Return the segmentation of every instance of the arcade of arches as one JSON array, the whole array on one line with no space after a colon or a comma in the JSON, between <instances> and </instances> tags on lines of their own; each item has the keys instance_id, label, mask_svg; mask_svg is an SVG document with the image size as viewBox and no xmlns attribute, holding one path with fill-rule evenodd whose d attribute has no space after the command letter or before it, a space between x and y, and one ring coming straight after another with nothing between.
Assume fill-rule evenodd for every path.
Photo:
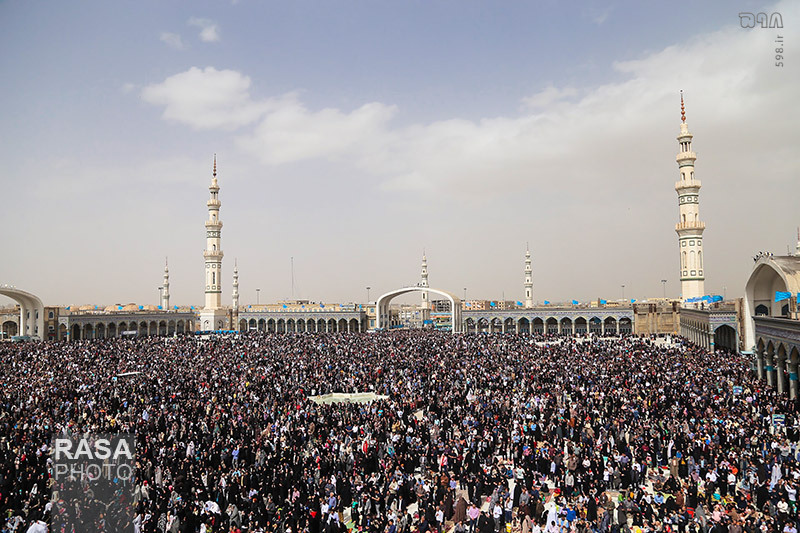
<instances>
[{"instance_id":1,"label":"arcade of arches","mask_svg":"<svg viewBox=\"0 0 800 533\"><path fill-rule=\"evenodd\" d=\"M240 319L238 323L238 331L255 331L275 333L328 332L347 332L352 333L365 331L363 326L364 322L355 318L319 318L289 318L261 317L259 318Z\"/></svg>"},{"instance_id":2,"label":"arcade of arches","mask_svg":"<svg viewBox=\"0 0 800 533\"><path fill-rule=\"evenodd\" d=\"M61 323L59 327L59 338L68 338L72 340L82 340L97 339L132 336L131 337L156 335L167 336L194 332L195 320L186 318L170 319L161 318L157 320L151 319L111 321L107 320L93 321L83 321L71 324Z\"/></svg>"},{"instance_id":3,"label":"arcade of arches","mask_svg":"<svg viewBox=\"0 0 800 533\"><path fill-rule=\"evenodd\" d=\"M521 317L480 316L476 313L470 313L465 320L465 333L508 333L531 334L583 334L612 335L629 334L633 332L633 322L631 317L597 316L590 315L584 316L564 316L560 317L552 316Z\"/></svg>"}]
</instances>

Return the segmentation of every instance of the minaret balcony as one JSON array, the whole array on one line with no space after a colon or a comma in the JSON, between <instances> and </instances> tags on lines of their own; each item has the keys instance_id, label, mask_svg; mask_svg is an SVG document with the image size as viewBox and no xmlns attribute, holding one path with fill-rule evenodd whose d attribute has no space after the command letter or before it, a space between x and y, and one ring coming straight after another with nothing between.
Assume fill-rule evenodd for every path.
<instances>
[{"instance_id":1,"label":"minaret balcony","mask_svg":"<svg viewBox=\"0 0 800 533\"><path fill-rule=\"evenodd\" d=\"M680 162L684 160L691 160L693 161L697 159L696 153L692 151L688 151L686 152L679 152L676 156L676 161Z\"/></svg>"},{"instance_id":2,"label":"minaret balcony","mask_svg":"<svg viewBox=\"0 0 800 533\"><path fill-rule=\"evenodd\" d=\"M224 254L221 250L210 251L208 250L204 250L203 253L204 258L210 258L219 259L221 260Z\"/></svg>"},{"instance_id":3,"label":"minaret balcony","mask_svg":"<svg viewBox=\"0 0 800 533\"><path fill-rule=\"evenodd\" d=\"M691 180L682 180L675 182L675 189L678 191L685 189L701 189L701 180L689 179Z\"/></svg>"},{"instance_id":4,"label":"minaret balcony","mask_svg":"<svg viewBox=\"0 0 800 533\"><path fill-rule=\"evenodd\" d=\"M681 222L677 223L675 229L679 232L682 230L704 230L705 226L704 222L698 221L697 222L693 221L687 222Z\"/></svg>"},{"instance_id":5,"label":"minaret balcony","mask_svg":"<svg viewBox=\"0 0 800 533\"><path fill-rule=\"evenodd\" d=\"M210 207L215 207L218 209L221 205L221 201L218 199L209 199L207 202L207 206Z\"/></svg>"},{"instance_id":6,"label":"minaret balcony","mask_svg":"<svg viewBox=\"0 0 800 533\"><path fill-rule=\"evenodd\" d=\"M221 229L223 225L222 221L216 220L218 221L214 221L208 220L204 222L207 229Z\"/></svg>"}]
</instances>

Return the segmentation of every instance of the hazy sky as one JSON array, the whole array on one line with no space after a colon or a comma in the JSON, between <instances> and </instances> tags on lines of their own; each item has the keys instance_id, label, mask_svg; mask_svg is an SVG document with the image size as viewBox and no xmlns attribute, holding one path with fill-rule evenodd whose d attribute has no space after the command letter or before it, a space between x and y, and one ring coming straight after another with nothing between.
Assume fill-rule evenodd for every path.
<instances>
[{"instance_id":1,"label":"hazy sky","mask_svg":"<svg viewBox=\"0 0 800 533\"><path fill-rule=\"evenodd\" d=\"M290 257L294 257L295 296L331 302L363 300L369 284L372 296L418 280L423 247L428 255L431 286L480 299L522 299L525 242L532 248L536 300L590 299L628 297L661 296L663 278L670 296L679 296L676 180L681 88L698 158L695 175L702 181L701 218L705 222L706 292L740 296L757 250L785 253L800 224L800 31L800 2L710 2L359 1L27 2L0 2L0 146L3 238L0 280L38 294L46 304L156 303L166 255L170 259L172 303L202 305L206 207L213 154L218 156L225 280L224 302L229 303L234 258L239 258L241 303L274 301L291 295ZM740 28L739 11L782 13L783 29ZM775 67L776 36L784 36L784 67Z\"/></svg>"}]
</instances>

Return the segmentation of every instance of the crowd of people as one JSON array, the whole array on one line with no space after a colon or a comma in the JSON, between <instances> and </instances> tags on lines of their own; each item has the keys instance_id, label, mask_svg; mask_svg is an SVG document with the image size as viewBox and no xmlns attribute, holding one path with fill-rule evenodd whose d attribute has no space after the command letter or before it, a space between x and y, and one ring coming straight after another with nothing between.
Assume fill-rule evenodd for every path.
<instances>
[{"instance_id":1,"label":"crowd of people","mask_svg":"<svg viewBox=\"0 0 800 533\"><path fill-rule=\"evenodd\" d=\"M241 334L210 337L112 339L58 343L0 343L0 503L5 531L34 531L59 517L83 524L83 531L113 531L114 504L127 507L133 520L126 532L396 533L603 532L797 532L797 490L800 479L796 402L758 382L746 356L704 350L681 339L665 342L646 337L588 338L398 332L362 334ZM62 499L54 473L52 438L101 434L135 434L136 479L113 479L117 502L88 511ZM374 400L326 403L317 397L331 393L374 393ZM82 487L91 500L91 482Z\"/></svg>"}]
</instances>

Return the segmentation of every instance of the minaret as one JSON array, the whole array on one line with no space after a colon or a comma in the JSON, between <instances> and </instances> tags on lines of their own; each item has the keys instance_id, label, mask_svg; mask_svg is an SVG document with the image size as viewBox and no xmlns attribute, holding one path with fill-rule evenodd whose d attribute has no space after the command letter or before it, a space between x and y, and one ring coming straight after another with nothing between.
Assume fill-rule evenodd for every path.
<instances>
[{"instance_id":1,"label":"minaret","mask_svg":"<svg viewBox=\"0 0 800 533\"><path fill-rule=\"evenodd\" d=\"M799 226L797 231L798 231L796 247L795 254L796 256L800 256L800 228Z\"/></svg>"},{"instance_id":2,"label":"minaret","mask_svg":"<svg viewBox=\"0 0 800 533\"><path fill-rule=\"evenodd\" d=\"M239 294L238 267L238 263L235 259L235 265L233 273L233 279L232 302L232 307L235 313L239 306Z\"/></svg>"},{"instance_id":3,"label":"minaret","mask_svg":"<svg viewBox=\"0 0 800 533\"><path fill-rule=\"evenodd\" d=\"M165 263L163 283L162 291L161 296L161 306L163 310L169 310L169 297L170 299L169 290L169 278L168 259Z\"/></svg>"},{"instance_id":4,"label":"minaret","mask_svg":"<svg viewBox=\"0 0 800 533\"><path fill-rule=\"evenodd\" d=\"M213 168L211 185L209 187L210 197L207 202L208 218L205 223L206 233L206 248L203 253L205 261L205 305L201 315L201 330L224 330L226 314L221 304L221 281L223 253L221 249L221 235L222 223L219 217L221 203L218 196L220 188L217 181L216 156L214 156Z\"/></svg>"},{"instance_id":5,"label":"minaret","mask_svg":"<svg viewBox=\"0 0 800 533\"><path fill-rule=\"evenodd\" d=\"M233 323L231 329L237 330L238 328L239 293L238 268L238 262L235 258L235 264L233 274L232 304L232 321Z\"/></svg>"},{"instance_id":6,"label":"minaret","mask_svg":"<svg viewBox=\"0 0 800 533\"><path fill-rule=\"evenodd\" d=\"M532 275L531 256L529 246L526 246L525 263L525 267L524 271L525 281L524 285L525 289L525 308L533 308L533 286Z\"/></svg>"},{"instance_id":7,"label":"minaret","mask_svg":"<svg viewBox=\"0 0 800 533\"><path fill-rule=\"evenodd\" d=\"M420 287L429 287L428 280L427 261L426 256L423 250L423 254L421 270L421 278ZM421 306L424 310L429 308L429 295L427 291L422 292Z\"/></svg>"},{"instance_id":8,"label":"minaret","mask_svg":"<svg viewBox=\"0 0 800 533\"><path fill-rule=\"evenodd\" d=\"M680 150L676 157L680 173L680 180L675 185L679 200L679 214L680 218L676 228L679 239L680 267L680 274L682 297L684 301L691 298L701 297L705 294L704 289L704 271L702 237L706 225L699 218L699 191L702 183L694 178L694 163L697 155L692 150L691 143L693 136L689 131L686 121L685 110L682 91L681 92L681 117L680 134L677 138Z\"/></svg>"}]
</instances>

